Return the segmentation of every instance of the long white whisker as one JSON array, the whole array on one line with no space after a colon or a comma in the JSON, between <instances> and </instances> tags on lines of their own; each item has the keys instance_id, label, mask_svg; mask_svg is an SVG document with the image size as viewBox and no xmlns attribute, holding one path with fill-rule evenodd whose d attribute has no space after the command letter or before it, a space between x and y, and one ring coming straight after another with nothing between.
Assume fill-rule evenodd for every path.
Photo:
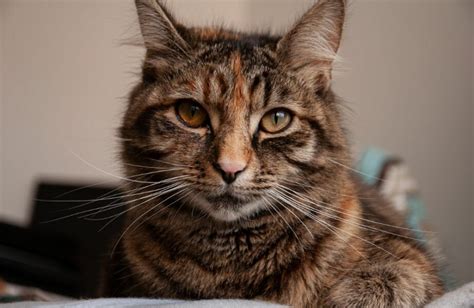
<instances>
[{"instance_id":1,"label":"long white whisker","mask_svg":"<svg viewBox=\"0 0 474 308\"><path fill-rule=\"evenodd\" d=\"M100 232L103 230L110 224L121 216L125 214L131 210L158 197L159 197L163 194L158 194L149 199L145 200L145 201L131 207L125 210L120 213L116 214L104 219L99 219L101 220L110 219L105 225L100 228L98 232ZM168 192L170 191L168 188Z\"/></svg>"},{"instance_id":2,"label":"long white whisker","mask_svg":"<svg viewBox=\"0 0 474 308\"><path fill-rule=\"evenodd\" d=\"M186 168L192 167L191 165L181 164L169 162L161 160L154 159L150 158L150 160L156 162L160 163L174 166L179 167L188 167Z\"/></svg>"},{"instance_id":3,"label":"long white whisker","mask_svg":"<svg viewBox=\"0 0 474 308\"><path fill-rule=\"evenodd\" d=\"M346 223L368 230L379 232L392 235L395 236L412 240L417 241L423 242L424 241L417 238L416 238L400 234L377 228L360 223L356 222L348 221L346 221ZM341 221L345 221L343 219L336 215L331 214L317 209L307 205L303 203L299 203L309 210L325 216L331 218ZM334 209L326 207L323 207L328 210L334 211ZM354 215L349 215L349 213L343 213L346 215L352 217L356 216ZM317 205L314 203L310 203L315 205ZM363 217L359 217L360 220ZM294 196L297 197L299 196Z\"/></svg>"},{"instance_id":4,"label":"long white whisker","mask_svg":"<svg viewBox=\"0 0 474 308\"><path fill-rule=\"evenodd\" d=\"M337 161L330 158L327 158L327 160L337 165L342 166L342 167L354 172L358 174L366 176L370 178L375 179L375 180L384 182L385 180L378 177L374 176L371 175L360 171L356 169L352 168Z\"/></svg>"},{"instance_id":5,"label":"long white whisker","mask_svg":"<svg viewBox=\"0 0 474 308\"><path fill-rule=\"evenodd\" d=\"M149 184L154 182L144 181L134 180L120 176L113 174L102 169L96 166L85 160L77 154L73 152L71 153L84 163L92 168L105 174L111 176L115 178L129 182L140 183Z\"/></svg>"},{"instance_id":6,"label":"long white whisker","mask_svg":"<svg viewBox=\"0 0 474 308\"><path fill-rule=\"evenodd\" d=\"M168 170L168 168L155 166L150 166L142 165L127 163L124 162L123 165L140 168L146 169L157 170ZM172 165L178 169L183 170L189 169L188 168L192 166L188 166L182 165L184 166L176 165Z\"/></svg>"},{"instance_id":7,"label":"long white whisker","mask_svg":"<svg viewBox=\"0 0 474 308\"><path fill-rule=\"evenodd\" d=\"M327 222L310 213L304 211L299 208L292 203L291 200L286 200L283 198L285 197L280 195L286 204L290 206L299 211L316 222L323 225L331 231L338 237L342 240L358 253L361 257L365 258L365 256L357 249L350 243L349 244L348 239L344 239L341 235L336 232L337 228L333 226L332 226ZM342 231L351 236L357 236L342 229L339 229L339 231Z\"/></svg>"},{"instance_id":8,"label":"long white whisker","mask_svg":"<svg viewBox=\"0 0 474 308\"><path fill-rule=\"evenodd\" d=\"M297 219L305 228L312 238L314 238L314 234L310 231L306 224L296 215L295 215L293 211L287 207L281 202L277 200L279 199L277 195L273 196L270 192L268 195L268 196L281 205L289 211L293 216L297 218ZM276 197L277 199L274 198Z\"/></svg>"},{"instance_id":9,"label":"long white whisker","mask_svg":"<svg viewBox=\"0 0 474 308\"><path fill-rule=\"evenodd\" d=\"M149 220L166 209L170 207L181 200L185 198L193 191L192 188L184 189L183 189L177 192L160 202L161 205L173 197L177 195L185 193L185 194L175 200L171 203L169 204L165 204L164 207L157 212L153 214L149 217L145 219L132 230L132 232L138 228L147 220ZM177 212L181 208L182 204L178 209ZM157 207L156 205L155 208Z\"/></svg>"},{"instance_id":10,"label":"long white whisker","mask_svg":"<svg viewBox=\"0 0 474 308\"><path fill-rule=\"evenodd\" d=\"M345 230L339 228L339 231L341 231L351 236L354 236L367 243L383 251L397 259L399 258L393 254L382 247L371 242L365 239L354 234L350 233ZM302 203L298 203L296 200L296 203L300 204L300 207ZM314 217L317 217L313 215L311 215Z\"/></svg>"},{"instance_id":11,"label":"long white whisker","mask_svg":"<svg viewBox=\"0 0 474 308\"><path fill-rule=\"evenodd\" d=\"M304 196L302 196L293 190L287 187L280 184L276 184L278 185L276 186L284 189L289 193L293 192L292 193L299 198L304 200L316 206L323 208L352 217L358 217L353 215L349 213L346 213L331 207L333 205L319 201L317 203L311 200ZM418 230L389 224L384 223L360 217L360 220L379 225L407 231L416 232L423 231L421 232L430 233L434 233L436 232ZM328 206L323 206L323 205L327 205Z\"/></svg>"},{"instance_id":12,"label":"long white whisker","mask_svg":"<svg viewBox=\"0 0 474 308\"><path fill-rule=\"evenodd\" d=\"M169 188L176 187L183 184L179 181L174 181L176 182L172 182L168 185L161 188L150 191L146 191L141 193L136 194L126 195L127 198L133 196L145 194L147 194L148 195L140 198L136 198L132 200L125 200L122 204L126 205L127 204L137 201L152 195L162 194L164 190L165 191L169 189ZM96 213L87 215L88 216L85 217L94 215L99 214L104 211L100 210Z\"/></svg>"},{"instance_id":13,"label":"long white whisker","mask_svg":"<svg viewBox=\"0 0 474 308\"><path fill-rule=\"evenodd\" d=\"M273 206L271 202L268 201L265 197L266 196L262 196L262 200L272 208L274 209L276 214L279 215L294 235L297 240L301 245L302 243L300 239L296 233L295 231L284 217L279 213L278 209L277 209Z\"/></svg>"},{"instance_id":14,"label":"long white whisker","mask_svg":"<svg viewBox=\"0 0 474 308\"><path fill-rule=\"evenodd\" d=\"M117 182L115 179L113 180L107 180L92 184L79 187L66 192L60 194L55 196L54 198L56 199L81 190L98 186L102 186L102 185L110 183ZM124 185L119 185L119 187L122 186ZM115 188L114 190L116 190Z\"/></svg>"},{"instance_id":15,"label":"long white whisker","mask_svg":"<svg viewBox=\"0 0 474 308\"><path fill-rule=\"evenodd\" d=\"M100 230L99 228L99 232L105 229L107 226L120 217L121 216L117 216L113 218L102 227L101 228ZM156 214L151 215L153 216ZM147 218L149 219L152 217ZM192 189L187 189L190 190ZM125 214L124 212L123 214Z\"/></svg>"},{"instance_id":16,"label":"long white whisker","mask_svg":"<svg viewBox=\"0 0 474 308\"><path fill-rule=\"evenodd\" d=\"M116 242L112 250L111 255L113 255L116 248L120 242L127 232L133 226L141 219L155 209L160 204L164 202L163 200L162 202L161 202L155 206L152 207L143 213L130 224L121 235ZM190 184L186 185L184 185L178 189L181 189L185 187L190 186ZM173 195L167 198L168 199L175 195L174 193ZM175 194L178 194L182 191L179 191ZM171 192L172 190L168 191Z\"/></svg>"},{"instance_id":17,"label":"long white whisker","mask_svg":"<svg viewBox=\"0 0 474 308\"><path fill-rule=\"evenodd\" d=\"M116 199L121 196L125 194L125 193L120 193L115 196L111 196L102 198L90 199L74 199L70 200L66 199L62 200L52 199L53 200L43 199L36 199L34 200L42 202L59 203L66 203L64 202L72 203L76 203L89 202L80 206L89 204L94 202L112 200ZM187 178L189 178L192 176L183 175L165 179L161 181L154 182L150 182L151 184L146 185L139 188L136 189L138 190L142 190L149 187L158 185L171 182L174 181L180 181ZM126 194L128 196L139 195L144 193L137 193L135 194ZM74 208L69 208L72 209Z\"/></svg>"},{"instance_id":18,"label":"long white whisker","mask_svg":"<svg viewBox=\"0 0 474 308\"><path fill-rule=\"evenodd\" d=\"M83 215L87 213L92 213L85 216L79 217L82 218L87 217L93 215L95 215L104 211L120 207L124 205L144 199L157 194L157 192L147 192L148 194L139 198L133 199L135 200L126 201L116 204L110 204L106 206L99 208L88 209L68 215L53 219L43 222L44 223L49 223L65 219L72 217Z\"/></svg>"},{"instance_id":19,"label":"long white whisker","mask_svg":"<svg viewBox=\"0 0 474 308\"><path fill-rule=\"evenodd\" d=\"M341 196L350 197L352 196L345 194L344 194L340 192L336 192L326 189L319 187L315 187L315 185L311 185L307 183L308 179L301 178L299 175L298 178L300 178L300 181L294 181L287 179L281 179L281 182L287 183L291 185L295 185L306 188L305 189L306 192L308 190L306 189L314 190L331 193L336 193ZM359 199L364 200L373 200L374 198L363 197L359 197Z\"/></svg>"},{"instance_id":20,"label":"long white whisker","mask_svg":"<svg viewBox=\"0 0 474 308\"><path fill-rule=\"evenodd\" d=\"M174 183L167 186L153 192L152 191L153 198L151 199L155 199L155 198L174 191L183 187L187 187L191 184ZM151 200L145 200L145 202L143 202L137 205L133 205L133 206L120 213L111 216L110 218L117 216L120 216L133 209ZM130 201L126 201L127 204L136 202L137 201L143 199L143 197ZM100 220L104 220L102 217Z\"/></svg>"},{"instance_id":21,"label":"long white whisker","mask_svg":"<svg viewBox=\"0 0 474 308\"><path fill-rule=\"evenodd\" d=\"M182 178L173 181L172 180L170 184L164 187L156 190L151 191L147 191L139 193L133 195L140 195L145 194L147 195L131 200L126 200L117 204L112 203L106 206L98 208L89 209L74 213L64 216L46 221L43 223L48 223L65 219L76 216L83 215L78 218L84 218L96 215L106 211L110 211L111 210L128 204L134 202L145 199L151 196L164 194L168 191L170 187L176 187L182 184L177 181L182 180ZM114 198L113 200L118 201L118 198ZM93 200L89 203L91 203L97 200ZM92 218L88 220L93 220Z\"/></svg>"}]
</instances>

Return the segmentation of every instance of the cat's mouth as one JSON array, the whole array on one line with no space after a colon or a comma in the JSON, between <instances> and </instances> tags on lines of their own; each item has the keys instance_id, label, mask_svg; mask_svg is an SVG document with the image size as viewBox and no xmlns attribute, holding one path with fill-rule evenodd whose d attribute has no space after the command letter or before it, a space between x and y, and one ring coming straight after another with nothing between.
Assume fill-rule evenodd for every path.
<instances>
[{"instance_id":1,"label":"cat's mouth","mask_svg":"<svg viewBox=\"0 0 474 308\"><path fill-rule=\"evenodd\" d=\"M206 197L207 201L213 204L221 206L234 207L239 206L246 203L247 201L240 197L234 194L228 192L224 192L226 193L220 195L214 196L208 196Z\"/></svg>"},{"instance_id":2,"label":"cat's mouth","mask_svg":"<svg viewBox=\"0 0 474 308\"><path fill-rule=\"evenodd\" d=\"M244 194L237 194L236 192L226 191L221 194L211 195L201 195L194 199L194 205L204 211L217 220L231 222L241 218L250 216L259 211L264 205L261 199L253 197L251 198Z\"/></svg>"}]
</instances>

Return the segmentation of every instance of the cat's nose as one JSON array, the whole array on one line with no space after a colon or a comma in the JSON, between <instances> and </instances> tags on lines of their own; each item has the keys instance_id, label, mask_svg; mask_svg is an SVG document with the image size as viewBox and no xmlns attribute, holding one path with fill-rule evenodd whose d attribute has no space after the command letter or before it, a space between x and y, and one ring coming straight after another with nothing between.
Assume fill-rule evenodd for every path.
<instances>
[{"instance_id":1,"label":"cat's nose","mask_svg":"<svg viewBox=\"0 0 474 308\"><path fill-rule=\"evenodd\" d=\"M247 163L243 161L235 160L219 160L214 166L221 175L224 180L227 184L230 184L235 181L238 175L242 173L246 167Z\"/></svg>"}]
</instances>

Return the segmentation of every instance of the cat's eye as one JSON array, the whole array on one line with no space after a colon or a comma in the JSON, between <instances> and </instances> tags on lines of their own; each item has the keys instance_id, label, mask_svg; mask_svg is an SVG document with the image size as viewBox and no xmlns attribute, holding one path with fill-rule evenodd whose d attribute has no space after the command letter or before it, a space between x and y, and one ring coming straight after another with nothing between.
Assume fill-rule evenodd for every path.
<instances>
[{"instance_id":1,"label":"cat's eye","mask_svg":"<svg viewBox=\"0 0 474 308\"><path fill-rule=\"evenodd\" d=\"M283 109L275 109L266 113L263 117L260 124L261 129L269 133L278 133L288 128L289 124L291 123L292 117L291 113L287 110Z\"/></svg>"},{"instance_id":2,"label":"cat's eye","mask_svg":"<svg viewBox=\"0 0 474 308\"><path fill-rule=\"evenodd\" d=\"M192 128L196 128L203 127L207 122L208 116L205 110L200 104L193 100L189 99L185 99L183 100L179 100L176 105L176 113L178 118L186 125Z\"/></svg>"}]
</instances>

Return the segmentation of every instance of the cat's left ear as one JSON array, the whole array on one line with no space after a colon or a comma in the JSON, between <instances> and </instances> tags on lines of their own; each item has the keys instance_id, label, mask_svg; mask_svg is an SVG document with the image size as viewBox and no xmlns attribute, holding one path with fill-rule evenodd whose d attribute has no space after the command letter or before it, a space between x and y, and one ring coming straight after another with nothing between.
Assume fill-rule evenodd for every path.
<instances>
[{"instance_id":1,"label":"cat's left ear","mask_svg":"<svg viewBox=\"0 0 474 308\"><path fill-rule=\"evenodd\" d=\"M324 93L329 89L331 80L331 73L334 62L336 58L342 34L345 14L345 0L319 0L317 4L310 8L288 33L279 41L277 50L279 59L285 68L293 72L309 86L315 89L315 92Z\"/></svg>"},{"instance_id":2,"label":"cat's left ear","mask_svg":"<svg viewBox=\"0 0 474 308\"><path fill-rule=\"evenodd\" d=\"M167 65L172 65L177 61L184 59L188 57L189 46L178 31L179 26L168 10L157 0L135 0L141 32L143 37L144 43L147 50L147 57L152 57L158 66Z\"/></svg>"}]
</instances>

